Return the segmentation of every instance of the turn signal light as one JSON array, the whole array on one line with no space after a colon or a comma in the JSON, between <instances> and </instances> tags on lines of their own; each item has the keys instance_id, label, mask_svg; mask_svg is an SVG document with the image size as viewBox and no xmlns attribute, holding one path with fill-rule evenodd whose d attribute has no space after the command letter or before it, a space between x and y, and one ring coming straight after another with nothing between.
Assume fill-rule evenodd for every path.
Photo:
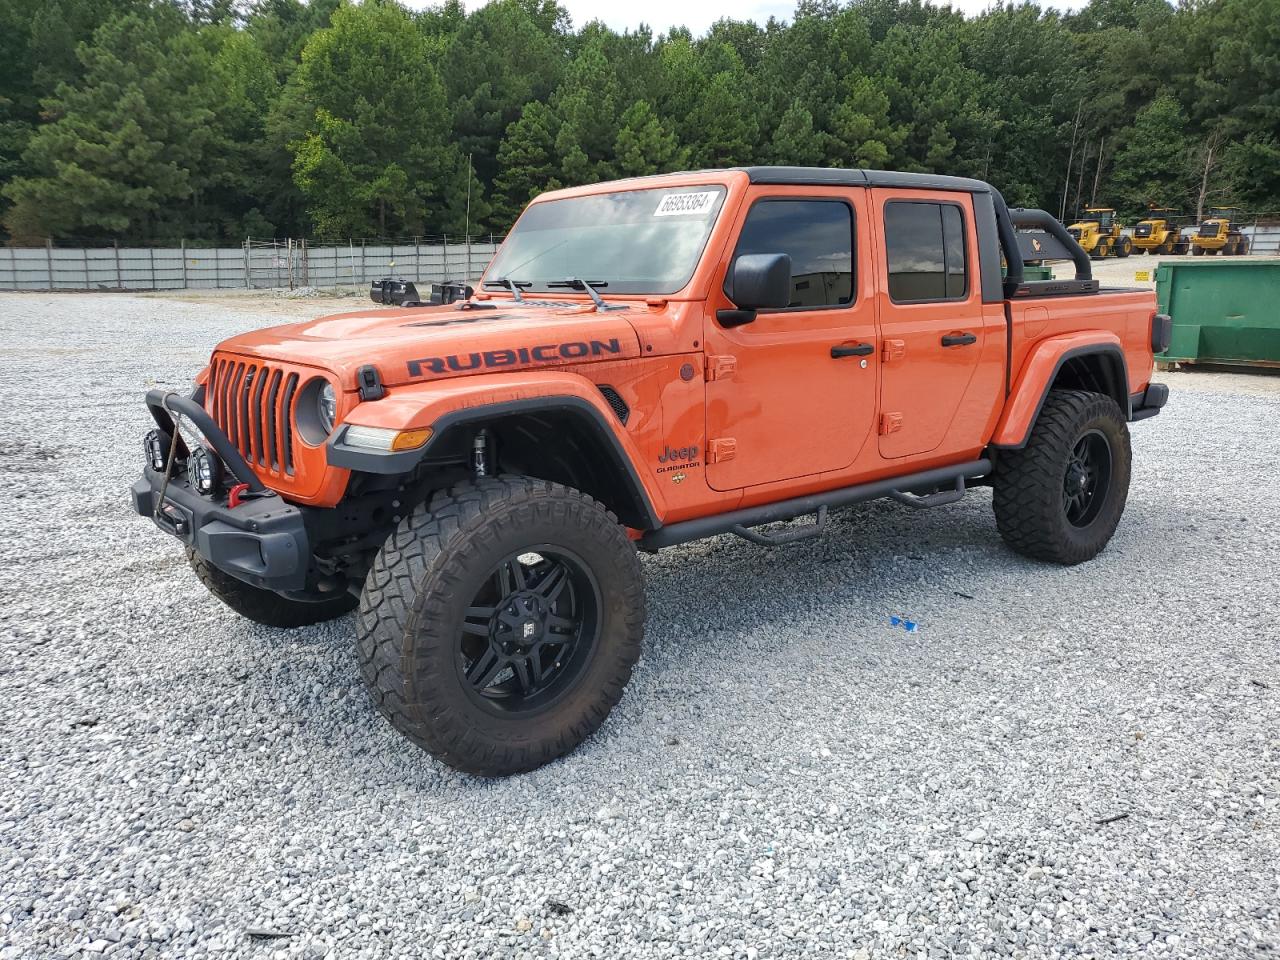
<instances>
[{"instance_id":1,"label":"turn signal light","mask_svg":"<svg viewBox=\"0 0 1280 960\"><path fill-rule=\"evenodd\" d=\"M397 431L395 430L353 424L348 426L342 440L347 446L365 449L392 452L406 451L421 448L432 436L432 428L428 427Z\"/></svg>"},{"instance_id":2,"label":"turn signal light","mask_svg":"<svg viewBox=\"0 0 1280 960\"><path fill-rule=\"evenodd\" d=\"M391 450L398 451L417 449L424 445L432 437L433 430L429 427L400 431L393 440Z\"/></svg>"}]
</instances>

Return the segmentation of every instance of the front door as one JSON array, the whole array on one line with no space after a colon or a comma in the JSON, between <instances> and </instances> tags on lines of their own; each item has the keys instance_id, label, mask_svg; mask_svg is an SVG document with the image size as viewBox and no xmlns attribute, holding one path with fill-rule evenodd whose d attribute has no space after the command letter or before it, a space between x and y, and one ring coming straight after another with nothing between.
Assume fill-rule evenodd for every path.
<instances>
[{"instance_id":1,"label":"front door","mask_svg":"<svg viewBox=\"0 0 1280 960\"><path fill-rule=\"evenodd\" d=\"M871 205L883 237L884 256L880 260L879 303L883 358L878 449L885 459L928 453L938 448L961 414L963 430L978 438L994 398L982 397L987 406L974 423L966 396L983 352L986 336L977 267L976 238L968 194L886 189L871 190Z\"/></svg>"},{"instance_id":2,"label":"front door","mask_svg":"<svg viewBox=\"0 0 1280 960\"><path fill-rule=\"evenodd\" d=\"M730 490L847 468L867 440L874 421L877 371L873 284L870 274L869 233L859 225L865 222L866 190L852 189L844 196L807 197L803 187L753 187L738 215L736 246L723 257L721 281L738 255L784 252L792 262L792 301L787 308L760 311L752 323L726 328L716 320L716 309L731 307L722 284L709 296L704 338L708 372L706 476L713 489Z\"/></svg>"}]
</instances>

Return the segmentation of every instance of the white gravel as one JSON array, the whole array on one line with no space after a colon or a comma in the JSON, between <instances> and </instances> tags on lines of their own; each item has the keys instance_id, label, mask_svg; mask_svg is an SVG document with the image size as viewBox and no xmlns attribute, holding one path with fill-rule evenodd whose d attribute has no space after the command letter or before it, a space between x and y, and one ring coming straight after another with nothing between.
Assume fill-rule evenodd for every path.
<instances>
[{"instance_id":1,"label":"white gravel","mask_svg":"<svg viewBox=\"0 0 1280 960\"><path fill-rule=\"evenodd\" d=\"M823 539L773 551L725 537L645 559L650 609L645 656L623 701L599 735L565 760L526 776L488 783L455 773L418 752L374 713L359 682L347 621L290 633L240 621L201 590L174 543L128 511L126 489L139 467L145 386L189 379L217 340L258 321L244 306L117 296L0 296L0 854L0 957L566 957L636 958L1263 957L1280 950L1280 481L1280 390L1205 392L1212 374L1183 375L1164 415L1134 427L1136 461L1128 510L1113 545L1095 562L1068 570L1020 560L1000 544L985 490L952 507L917 513L886 502L845 511ZM918 621L917 634L888 625L891 613Z\"/></svg>"}]
</instances>

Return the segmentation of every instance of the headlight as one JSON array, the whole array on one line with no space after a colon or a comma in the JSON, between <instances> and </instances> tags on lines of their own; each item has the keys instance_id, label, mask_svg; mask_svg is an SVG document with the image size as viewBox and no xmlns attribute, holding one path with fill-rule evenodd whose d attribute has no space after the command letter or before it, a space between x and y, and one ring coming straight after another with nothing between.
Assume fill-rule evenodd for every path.
<instances>
[{"instance_id":1,"label":"headlight","mask_svg":"<svg viewBox=\"0 0 1280 960\"><path fill-rule=\"evenodd\" d=\"M337 396L332 384L326 382L321 389L318 396L318 414L321 426L326 435L331 432L335 424L337 407Z\"/></svg>"},{"instance_id":2,"label":"headlight","mask_svg":"<svg viewBox=\"0 0 1280 960\"><path fill-rule=\"evenodd\" d=\"M190 483L200 495L209 496L215 493L221 481L221 465L217 457L202 445L197 445L191 453L187 462L188 478Z\"/></svg>"}]
</instances>

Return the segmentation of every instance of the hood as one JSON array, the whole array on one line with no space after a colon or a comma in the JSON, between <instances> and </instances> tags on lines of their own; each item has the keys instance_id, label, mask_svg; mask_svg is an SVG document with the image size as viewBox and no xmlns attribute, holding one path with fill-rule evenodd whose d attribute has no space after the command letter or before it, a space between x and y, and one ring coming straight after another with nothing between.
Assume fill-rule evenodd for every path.
<instances>
[{"instance_id":1,"label":"hood","mask_svg":"<svg viewBox=\"0 0 1280 960\"><path fill-rule=\"evenodd\" d=\"M340 375L345 390L356 389L356 370L368 364L376 366L384 384L388 386L488 372L576 364L598 360L632 359L640 356L639 338L631 322L639 315L653 312L645 303L628 303L626 309L597 312L591 304L522 305L499 299L490 307L462 309L457 305L407 309L381 308L336 315L244 333L221 343L219 351L327 369Z\"/></svg>"}]
</instances>

